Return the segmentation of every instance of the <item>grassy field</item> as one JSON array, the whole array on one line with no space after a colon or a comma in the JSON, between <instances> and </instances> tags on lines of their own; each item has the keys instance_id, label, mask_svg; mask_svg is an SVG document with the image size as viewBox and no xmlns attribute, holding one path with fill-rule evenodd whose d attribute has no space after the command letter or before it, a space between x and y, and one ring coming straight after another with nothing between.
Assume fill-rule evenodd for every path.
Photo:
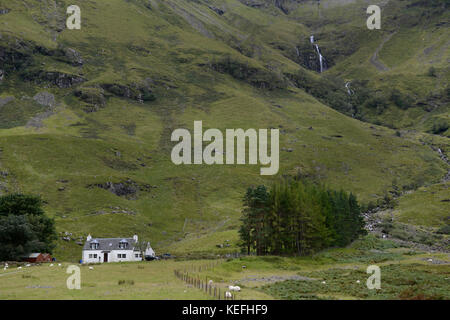
<instances>
[{"instance_id":1,"label":"grassy field","mask_svg":"<svg viewBox=\"0 0 450 320\"><path fill-rule=\"evenodd\" d=\"M94 265L92 270L86 265L81 265L81 290L68 290L66 286L68 262L51 267L47 264L21 268L11 267L6 271L0 270L0 299L214 299L201 290L175 277L174 270L185 272L204 281L213 280L214 285L223 292L227 289L228 285L239 285L242 290L235 295L237 299L449 299L450 289L448 280L450 276L450 260L448 254L423 252L399 247L390 241L377 239L371 236L343 249L332 249L319 253L312 257L246 257L234 259L208 260L166 260L138 263L117 263ZM381 290L368 290L365 282L369 276L366 272L368 265L378 265L381 270Z\"/></svg>"}]
</instances>

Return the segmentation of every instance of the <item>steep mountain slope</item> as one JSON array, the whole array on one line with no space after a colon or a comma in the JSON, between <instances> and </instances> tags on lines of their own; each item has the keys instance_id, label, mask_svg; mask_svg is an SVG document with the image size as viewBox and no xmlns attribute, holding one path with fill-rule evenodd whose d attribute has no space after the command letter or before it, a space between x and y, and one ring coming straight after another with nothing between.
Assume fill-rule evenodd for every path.
<instances>
[{"instance_id":1,"label":"steep mountain slope","mask_svg":"<svg viewBox=\"0 0 450 320\"><path fill-rule=\"evenodd\" d=\"M175 166L170 159L172 130L179 128L192 129L194 120L202 120L204 129L211 128L280 128L280 175L298 174L314 176L330 186L355 192L364 202L379 200L395 184L407 189L439 182L449 168L429 145L448 150L448 139L421 133L396 134L394 130L353 119L325 105L331 99L328 90L324 97L299 85L304 76L317 83L328 77L303 67L295 48L303 47L314 30L319 38L328 32L312 24L307 2L285 3L294 7L281 10L279 2L256 6L244 1L118 0L81 2L82 30L65 30L66 8L73 3L66 1L4 1L0 2L0 55L3 78L0 83L0 192L21 192L41 194L47 203L46 210L56 219L58 231L62 232L58 252L63 258L78 259L80 248L75 242L90 233L96 236L125 236L136 232L150 239L157 250L161 248L205 244L210 248L226 239L235 239L243 192L250 185L269 182L276 177L259 176L259 166ZM349 61L369 49L361 48L357 53L337 53L327 72L351 80L363 71ZM335 11L332 7L320 14L335 13L323 25L330 23L343 12L355 12L346 8ZM338 97L348 94L342 84ZM314 61L314 48L309 44L313 57L305 60ZM328 49L320 43L326 58ZM388 47L378 53L383 57Z\"/></svg>"}]
</instances>

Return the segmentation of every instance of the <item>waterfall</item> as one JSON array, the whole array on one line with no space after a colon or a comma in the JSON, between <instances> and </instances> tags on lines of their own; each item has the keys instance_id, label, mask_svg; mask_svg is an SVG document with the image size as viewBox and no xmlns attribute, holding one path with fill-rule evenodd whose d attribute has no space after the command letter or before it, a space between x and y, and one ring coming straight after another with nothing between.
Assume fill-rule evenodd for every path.
<instances>
[{"instance_id":1,"label":"waterfall","mask_svg":"<svg viewBox=\"0 0 450 320\"><path fill-rule=\"evenodd\" d=\"M353 90L350 89L350 86L351 82L346 82L345 86L347 90L349 96L350 94L350 96L354 93Z\"/></svg>"},{"instance_id":2,"label":"waterfall","mask_svg":"<svg viewBox=\"0 0 450 320\"><path fill-rule=\"evenodd\" d=\"M321 53L320 52L319 46L316 44L314 45L319 56L320 66L320 73L324 72L323 71L323 57Z\"/></svg>"},{"instance_id":3,"label":"waterfall","mask_svg":"<svg viewBox=\"0 0 450 320\"><path fill-rule=\"evenodd\" d=\"M316 49L317 53L319 57L320 67L320 73L322 73L324 71L325 67L325 60L320 51L319 45L315 44L315 40L314 35L311 35L310 37L310 41Z\"/></svg>"}]
</instances>

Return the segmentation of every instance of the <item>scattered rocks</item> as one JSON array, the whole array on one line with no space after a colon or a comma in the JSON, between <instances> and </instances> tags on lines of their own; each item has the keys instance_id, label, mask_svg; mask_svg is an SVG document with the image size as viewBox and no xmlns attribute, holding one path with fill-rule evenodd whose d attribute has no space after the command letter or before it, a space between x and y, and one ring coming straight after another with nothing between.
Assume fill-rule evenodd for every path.
<instances>
[{"instance_id":1,"label":"scattered rocks","mask_svg":"<svg viewBox=\"0 0 450 320\"><path fill-rule=\"evenodd\" d=\"M53 94L49 93L44 91L45 92L40 92L36 94L33 98L33 100L37 102L39 104L44 106L53 107L55 104L55 98Z\"/></svg>"},{"instance_id":2,"label":"scattered rocks","mask_svg":"<svg viewBox=\"0 0 450 320\"><path fill-rule=\"evenodd\" d=\"M0 107L7 104L8 103L15 100L15 97L11 96L7 96L9 97L1 98L0 96Z\"/></svg>"}]
</instances>

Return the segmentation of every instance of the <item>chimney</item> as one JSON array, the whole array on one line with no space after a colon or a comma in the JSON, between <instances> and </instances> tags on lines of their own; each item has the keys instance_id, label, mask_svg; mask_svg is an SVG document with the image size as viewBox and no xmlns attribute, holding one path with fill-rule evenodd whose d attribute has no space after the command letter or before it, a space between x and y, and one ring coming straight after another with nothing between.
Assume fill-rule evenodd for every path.
<instances>
[{"instance_id":1,"label":"chimney","mask_svg":"<svg viewBox=\"0 0 450 320\"><path fill-rule=\"evenodd\" d=\"M90 234L89 234L86 239L88 240L86 241L91 241L92 238Z\"/></svg>"},{"instance_id":2,"label":"chimney","mask_svg":"<svg viewBox=\"0 0 450 320\"><path fill-rule=\"evenodd\" d=\"M138 237L139 236L135 235L134 234L133 239L135 242L138 242Z\"/></svg>"}]
</instances>

